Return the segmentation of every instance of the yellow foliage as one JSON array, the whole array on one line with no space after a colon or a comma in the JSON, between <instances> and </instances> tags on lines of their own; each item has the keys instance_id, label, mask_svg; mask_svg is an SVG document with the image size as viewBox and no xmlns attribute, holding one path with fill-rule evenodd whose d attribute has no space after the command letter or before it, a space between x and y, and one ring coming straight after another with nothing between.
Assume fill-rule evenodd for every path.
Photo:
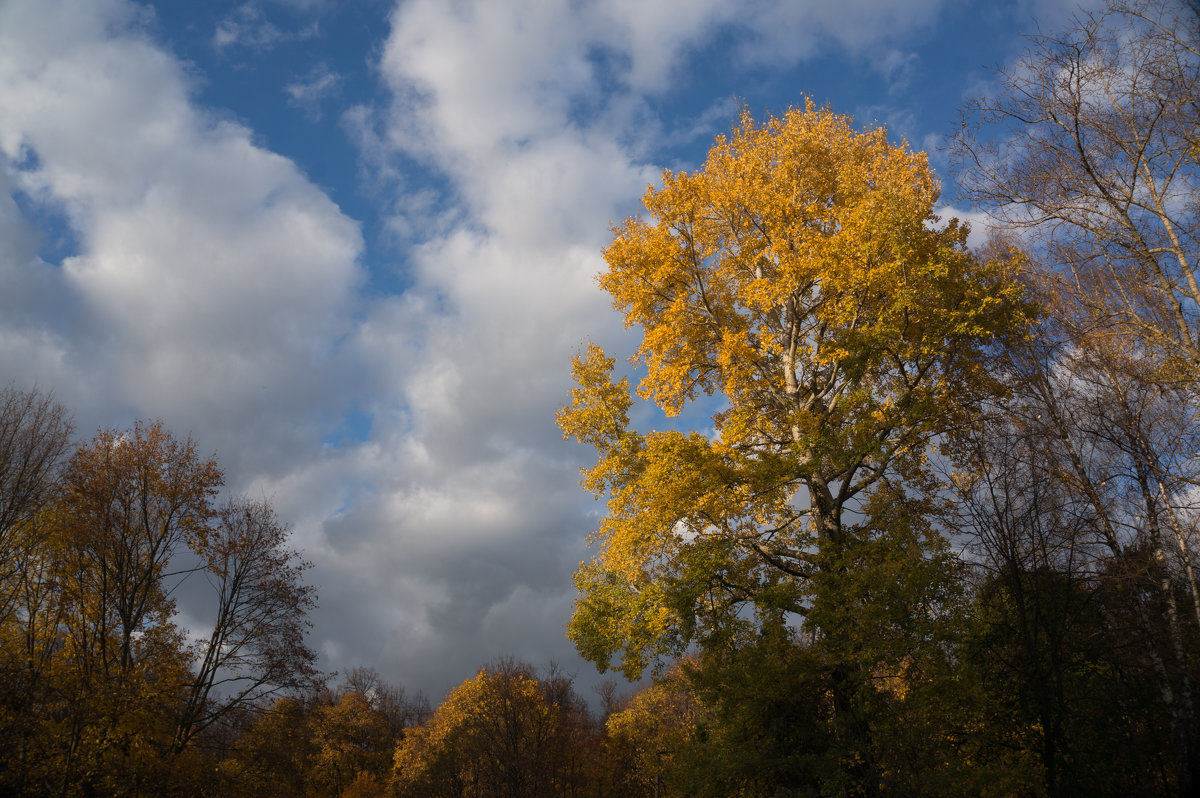
<instances>
[{"instance_id":1,"label":"yellow foliage","mask_svg":"<svg viewBox=\"0 0 1200 798\"><path fill-rule=\"evenodd\" d=\"M783 608L803 608L805 581L822 546L846 542L842 513L883 478L922 484L929 444L970 413L975 398L999 389L988 373L987 347L1003 336L1022 334L1032 311L1016 278L1019 257L976 258L966 247L967 229L955 219L943 224L933 213L939 188L924 155L890 143L884 130L855 131L848 118L809 105L759 125L746 113L731 135L719 137L701 171L663 174L662 187L647 189L646 215L616 226L599 284L643 337L633 360L645 370L636 392L674 416L702 394L722 397L711 436L673 432L640 433L629 428L630 383L612 378L615 361L594 345L574 360L576 388L557 420L565 435L594 446L599 458L582 483L609 504L594 538L600 554L577 578L584 593L571 634L579 646L604 665L616 646L634 663L679 647L690 634L666 640L700 605L730 609L784 579L799 585ZM595 616L597 601L617 615L607 620ZM714 571L706 588L702 567Z\"/></svg>"},{"instance_id":2,"label":"yellow foliage","mask_svg":"<svg viewBox=\"0 0 1200 798\"><path fill-rule=\"evenodd\" d=\"M366 780L374 778L373 774L385 774L391 754L393 740L384 717L372 707L364 694L352 690L343 695L337 703L320 707L314 714L312 723L315 754L310 779L320 786L324 794L340 795L357 783L360 794L365 788Z\"/></svg>"},{"instance_id":3,"label":"yellow foliage","mask_svg":"<svg viewBox=\"0 0 1200 798\"><path fill-rule=\"evenodd\" d=\"M538 679L530 666L505 660L491 670L484 669L454 689L428 721L407 731L395 749L392 787L402 795L536 795L567 794L567 787L579 767L577 760L582 753L572 713L578 708L568 703L557 703L549 694L551 685Z\"/></svg>"},{"instance_id":4,"label":"yellow foliage","mask_svg":"<svg viewBox=\"0 0 1200 798\"><path fill-rule=\"evenodd\" d=\"M688 746L694 742L699 706L680 670L676 668L664 677L634 695L625 708L611 716L606 724L610 745L626 752L633 765L632 779L649 786L654 784L668 771L672 769Z\"/></svg>"}]
</instances>

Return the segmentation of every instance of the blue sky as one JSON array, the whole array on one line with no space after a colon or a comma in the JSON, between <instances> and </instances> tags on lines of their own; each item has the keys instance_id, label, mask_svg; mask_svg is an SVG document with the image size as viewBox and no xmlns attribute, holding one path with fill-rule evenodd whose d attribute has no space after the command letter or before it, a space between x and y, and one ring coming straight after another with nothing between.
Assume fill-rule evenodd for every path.
<instances>
[{"instance_id":1,"label":"blue sky","mask_svg":"<svg viewBox=\"0 0 1200 798\"><path fill-rule=\"evenodd\" d=\"M364 665L435 698L497 655L560 662L586 685L596 678L563 635L574 597L570 578L601 508L575 484L589 453L562 441L552 421L569 390L569 357L587 339L627 355L636 341L595 285L610 224L638 211L641 194L664 168L693 170L744 105L758 117L812 99L927 150L954 200L942 144L964 99L987 90L990 66L1008 64L1025 48L1019 32L1060 23L1075 7L1064 0L1014 2L637 0L212 0L1 0L0 22L0 382L49 390L75 412L80 435L156 417L221 458L231 491L267 497L290 523L322 599L311 638L327 671Z\"/></svg>"}]
</instances>

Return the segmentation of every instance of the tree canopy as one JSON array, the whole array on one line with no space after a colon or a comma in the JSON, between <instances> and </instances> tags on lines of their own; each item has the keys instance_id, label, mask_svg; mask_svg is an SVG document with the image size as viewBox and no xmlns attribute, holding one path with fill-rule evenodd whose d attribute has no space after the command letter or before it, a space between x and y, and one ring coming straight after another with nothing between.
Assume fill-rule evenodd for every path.
<instances>
[{"instance_id":1,"label":"tree canopy","mask_svg":"<svg viewBox=\"0 0 1200 798\"><path fill-rule=\"evenodd\" d=\"M576 574L581 594L570 633L584 653L603 667L618 653L627 675L745 618L744 608L807 615L813 606L815 580L874 534L906 527L918 549L929 548L919 524L894 523L927 487L929 448L970 413L978 398L998 389L990 373L989 347L1024 331L1031 313L1015 273L1018 255L981 259L967 251L964 226L934 216L939 189L924 156L889 142L884 129L856 131L848 118L812 106L757 124L746 114L730 136L718 138L702 171L669 173L643 198L648 215L617 226L600 283L643 339L633 359L646 370L637 391L674 416L703 394L721 398L710 432L636 431L629 426L629 380L613 381L614 360L594 345L575 359L576 390L558 418L563 432L595 447L599 458L583 482L609 505L595 537L599 555Z\"/></svg>"}]
</instances>

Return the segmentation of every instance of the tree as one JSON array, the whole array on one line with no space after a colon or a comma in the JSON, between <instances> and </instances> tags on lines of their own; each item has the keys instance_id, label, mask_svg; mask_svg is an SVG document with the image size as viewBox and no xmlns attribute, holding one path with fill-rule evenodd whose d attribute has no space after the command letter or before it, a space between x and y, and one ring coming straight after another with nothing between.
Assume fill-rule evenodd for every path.
<instances>
[{"instance_id":1,"label":"tree","mask_svg":"<svg viewBox=\"0 0 1200 798\"><path fill-rule=\"evenodd\" d=\"M421 693L410 699L402 686L388 684L370 667L353 667L347 674L341 687L335 691L324 690L303 723L310 731L311 762L304 769L308 795L384 795L391 771L395 746L409 728L425 721L431 713L427 701Z\"/></svg>"},{"instance_id":2,"label":"tree","mask_svg":"<svg viewBox=\"0 0 1200 798\"><path fill-rule=\"evenodd\" d=\"M421 691L410 697L404 686L385 682L374 668L359 666L350 669L346 674L342 688L342 693L357 692L367 700L373 710L381 715L387 727L390 737L397 740L406 729L426 721L432 712L428 700Z\"/></svg>"},{"instance_id":3,"label":"tree","mask_svg":"<svg viewBox=\"0 0 1200 798\"><path fill-rule=\"evenodd\" d=\"M138 425L128 431L105 430L75 451L60 476L54 502L45 508L37 524L54 599L40 607L39 634L53 645L54 660L42 711L52 724L42 730L43 770L62 782L86 790L110 791L118 784L131 784L144 791L158 791L169 776L162 756L170 741L177 696L190 677L183 633L174 623L175 607L170 593L181 575L172 571L181 549L200 550L207 540L212 500L222 476L214 461L200 458L193 441L177 441L159 425Z\"/></svg>"},{"instance_id":4,"label":"tree","mask_svg":"<svg viewBox=\"0 0 1200 798\"><path fill-rule=\"evenodd\" d=\"M308 628L307 614L315 605L315 590L299 580L306 565L287 545L289 528L278 520L269 503L242 499L229 502L216 513L217 521L201 551L206 559L204 572L216 590L216 619L208 640L196 652L198 663L189 686L186 704L176 725L174 750L182 750L192 738L226 713L238 707L257 704L280 693L312 687L317 676L313 654L303 642Z\"/></svg>"},{"instance_id":5,"label":"tree","mask_svg":"<svg viewBox=\"0 0 1200 798\"><path fill-rule=\"evenodd\" d=\"M41 693L54 641L38 628L47 614L42 609L53 603L53 585L48 573L46 551L36 528L37 519L53 496L61 465L68 450L72 429L68 412L49 395L35 390L22 392L11 386L0 391L0 751L9 752L0 756L0 792L22 793L28 760L35 755L29 745L35 723L36 697Z\"/></svg>"},{"instance_id":6,"label":"tree","mask_svg":"<svg viewBox=\"0 0 1200 798\"><path fill-rule=\"evenodd\" d=\"M0 535L4 535L23 521L28 521L49 498L58 475L58 468L68 449L73 427L68 411L49 394L35 390L21 391L11 386L0 391Z\"/></svg>"},{"instance_id":7,"label":"tree","mask_svg":"<svg viewBox=\"0 0 1200 798\"><path fill-rule=\"evenodd\" d=\"M362 774L374 780L385 781L397 738L390 734L386 717L375 709L363 693L350 691L341 695L337 702L318 707L312 720L315 755L310 781L310 793L339 797Z\"/></svg>"},{"instance_id":8,"label":"tree","mask_svg":"<svg viewBox=\"0 0 1200 798\"><path fill-rule=\"evenodd\" d=\"M16 598L31 539L28 526L50 497L58 476L58 469L69 447L72 427L68 412L49 395L36 391L20 391L10 386L0 391L0 625L4 622Z\"/></svg>"},{"instance_id":9,"label":"tree","mask_svg":"<svg viewBox=\"0 0 1200 798\"><path fill-rule=\"evenodd\" d=\"M1124 545L1113 550L1100 532L1115 519L1098 516L1087 493L1100 485L1087 482L1082 490L1073 468L1061 468L1081 439L1047 429L1050 417L1063 417L1064 408L1032 401L1029 382L1017 382L1002 414L980 427L955 482L958 493L953 524L964 540L971 540L977 577L973 628L958 653L978 675L977 681L991 697L995 715L983 727L1008 731L1007 748L1036 755L1045 791L1048 796L1094 794L1119 787L1130 795L1163 794L1167 782L1151 764L1158 752L1169 749L1159 732L1171 723L1145 698L1154 681L1133 652L1145 651L1129 635L1128 619L1145 615L1144 577L1114 563L1130 564ZM1115 600L1111 580L1117 570L1126 572L1115 581L1137 584ZM1121 717L1120 729L1113 729L1112 718ZM1105 458L1082 454L1098 464Z\"/></svg>"},{"instance_id":10,"label":"tree","mask_svg":"<svg viewBox=\"0 0 1200 798\"><path fill-rule=\"evenodd\" d=\"M308 793L317 756L312 719L320 707L328 704L314 695L280 697L270 707L251 712L229 713L221 722L234 722L235 745L219 765L218 776L231 787L226 791L232 794L285 798Z\"/></svg>"},{"instance_id":11,"label":"tree","mask_svg":"<svg viewBox=\"0 0 1200 798\"><path fill-rule=\"evenodd\" d=\"M200 553L210 542L211 502L224 478L215 461L202 459L193 440L177 441L159 424L137 424L129 431L104 430L74 453L63 475L61 495L50 513L51 534L59 560L58 577L68 609L68 632L72 657L87 670L109 678L132 672L149 641L174 635L171 563L185 548Z\"/></svg>"},{"instance_id":12,"label":"tree","mask_svg":"<svg viewBox=\"0 0 1200 798\"><path fill-rule=\"evenodd\" d=\"M693 777L693 768L697 760L697 727L701 707L682 669L676 666L638 691L618 710L609 717L606 726L607 753L617 766L614 770L616 794L634 796L686 793L702 781ZM719 787L711 778L706 786ZM707 763L711 772L712 760Z\"/></svg>"},{"instance_id":13,"label":"tree","mask_svg":"<svg viewBox=\"0 0 1200 798\"><path fill-rule=\"evenodd\" d=\"M1175 774L1161 777L1159 793L1169 784L1188 795L1194 736L1195 637L1200 626L1195 597L1188 486L1199 475L1193 454L1200 443L1195 418L1194 400L1164 387L1108 339L1085 336L1069 319L1082 313L1072 295L1045 295L1048 315L1031 339L1012 353L1012 392L979 429L958 477L957 528L976 542L977 567L986 574L976 601L987 628L979 635L994 656L985 656L989 682L1024 703L1027 718L1039 728L1037 750L1045 768L1047 791L1052 795L1087 791L1086 784L1114 784L1123 770L1146 771L1145 761L1165 755ZM1121 716L1130 745L1103 755L1113 735L1107 730L1113 716Z\"/></svg>"},{"instance_id":14,"label":"tree","mask_svg":"<svg viewBox=\"0 0 1200 798\"><path fill-rule=\"evenodd\" d=\"M214 460L201 457L193 440L177 440L159 424L137 424L127 431L105 430L76 450L46 492L47 500L18 519L26 553L19 580L6 578L3 590L17 596L16 610L0 622L0 668L15 679L22 703L16 717L15 744L0 751L0 784L60 794L127 791L153 793L185 788L184 780L199 773L203 757L192 756L194 741L219 720L261 705L280 692L294 692L315 680L314 655L303 642L314 593L299 580L305 567L286 545L287 530L266 503L234 500L218 510L212 502L223 477ZM215 599L213 632L193 646L178 624L174 597L185 580L205 574Z\"/></svg>"},{"instance_id":15,"label":"tree","mask_svg":"<svg viewBox=\"0 0 1200 798\"><path fill-rule=\"evenodd\" d=\"M577 388L558 418L564 433L596 448L599 462L585 473L584 484L609 505L594 539L600 553L575 575L581 594L569 632L583 654L605 668L617 657L629 677L694 643L713 645L781 613L800 622L841 658L828 673L840 722L851 723L865 673L880 661L900 669L903 651L934 651L932 631L948 599L942 574L949 552L925 517L933 484L926 461L931 446L997 387L990 374L989 346L1024 329L1030 310L1014 277L1021 260L1010 255L983 261L967 252L964 227L933 217L939 189L924 157L889 143L883 129L855 133L848 118L809 106L757 126L747 114L729 138L718 138L701 172L664 174L662 189L648 189L644 201L651 219L630 219L616 229L600 284L644 337L635 359L646 371L638 392L674 416L703 394L720 398L711 433L631 430L629 381L612 381L615 362L594 345L574 361ZM874 649L874 628L855 633L846 613L859 614L870 604L874 619L887 620L895 645ZM863 789L878 791L865 721L845 732L859 738ZM855 569L868 562L882 574L909 580L898 590L872 592Z\"/></svg>"},{"instance_id":16,"label":"tree","mask_svg":"<svg viewBox=\"0 0 1200 798\"><path fill-rule=\"evenodd\" d=\"M452 691L428 720L406 733L395 749L393 786L400 794L416 796L469 796L473 798L495 798L534 795L579 795L584 791L582 759L588 750L586 710L568 682L553 672L540 679L529 664L504 659L492 667L483 669Z\"/></svg>"},{"instance_id":17,"label":"tree","mask_svg":"<svg viewBox=\"0 0 1200 798\"><path fill-rule=\"evenodd\" d=\"M1060 484L1087 513L1093 533L1071 541L1065 550L1095 565L1090 589L1117 582L1137 584L1118 627L1127 641L1137 641L1173 737L1174 784L1182 795L1200 793L1200 754L1189 643L1200 626L1200 599L1194 563L1196 460L1200 415L1200 287L1195 270L1200 229L1200 162L1196 157L1200 128L1200 17L1193 6L1163 0L1112 0L1100 12L1082 15L1066 31L1031 37L1031 50L1017 67L1001 74L999 92L972 105L957 144L966 192L1022 238L1042 267L1035 280L1050 312L1039 331L1041 349L1016 368L1027 386L1013 423L1036 431L1043 441L1029 448L1036 470ZM1026 560L1015 570L1026 575L1042 573L1040 564ZM1179 610L1182 597L1190 597L1191 613ZM1007 590L1021 587L1010 577Z\"/></svg>"},{"instance_id":18,"label":"tree","mask_svg":"<svg viewBox=\"0 0 1200 798\"><path fill-rule=\"evenodd\" d=\"M1196 158L1200 135L1200 15L1195 7L1169 0L1111 0L1101 12L1084 14L1065 32L1030 36L1031 48L1020 64L999 74L999 91L970 105L956 144L966 195L1047 248L1048 261L1062 267L1057 290L1073 293L1092 309L1092 334L1134 337L1140 342L1138 357L1155 359L1163 369L1162 379L1194 382L1200 359L1200 287L1196 274L1200 211L1200 159Z\"/></svg>"}]
</instances>

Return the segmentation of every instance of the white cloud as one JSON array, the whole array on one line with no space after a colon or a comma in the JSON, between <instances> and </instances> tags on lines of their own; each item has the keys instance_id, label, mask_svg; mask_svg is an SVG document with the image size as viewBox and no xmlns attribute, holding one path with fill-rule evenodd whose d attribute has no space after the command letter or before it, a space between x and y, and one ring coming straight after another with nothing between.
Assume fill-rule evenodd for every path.
<instances>
[{"instance_id":1,"label":"white cloud","mask_svg":"<svg viewBox=\"0 0 1200 798\"><path fill-rule=\"evenodd\" d=\"M383 74L401 99L391 123L398 144L422 151L435 144L440 148L478 157L499 144L517 145L564 122L570 98L591 88L592 76L587 57L586 35L565 5L534 2L449 4L420 0L400 5L393 16L393 28L382 59Z\"/></svg>"},{"instance_id":2,"label":"white cloud","mask_svg":"<svg viewBox=\"0 0 1200 798\"><path fill-rule=\"evenodd\" d=\"M594 32L598 43L614 50L627 61L627 69L622 78L631 89L641 92L661 92L669 87L675 72L689 48L702 44L716 33L720 26L738 19L747 9L721 0L698 0L689 4L683 13L678 4L669 0L603 0L589 5L592 18L585 21L583 26Z\"/></svg>"},{"instance_id":3,"label":"white cloud","mask_svg":"<svg viewBox=\"0 0 1200 798\"><path fill-rule=\"evenodd\" d=\"M236 8L219 21L213 34L212 43L217 50L226 50L237 46L260 51L269 50L281 43L312 38L319 32L319 25L314 21L296 30L284 30L269 21L260 5L254 2L246 2ZM279 0L302 10L311 10L321 5L320 0Z\"/></svg>"},{"instance_id":4,"label":"white cloud","mask_svg":"<svg viewBox=\"0 0 1200 798\"><path fill-rule=\"evenodd\" d=\"M888 49L875 61L875 68L887 82L889 94L898 94L907 89L911 83L919 60L917 54L913 52L907 52L897 49Z\"/></svg>"},{"instance_id":5,"label":"white cloud","mask_svg":"<svg viewBox=\"0 0 1200 798\"><path fill-rule=\"evenodd\" d=\"M769 4L750 4L744 24L753 31L755 38L746 48L745 56L758 63L791 63L835 47L841 47L851 53L871 59L885 45L899 41L935 22L945 0L916 0L904 3L882 2L878 0L844 0L835 4L823 0L806 0L802 2L781 2Z\"/></svg>"},{"instance_id":6,"label":"white cloud","mask_svg":"<svg viewBox=\"0 0 1200 798\"><path fill-rule=\"evenodd\" d=\"M362 245L358 228L288 160L255 146L247 129L213 118L192 104L181 65L128 24L135 17L127 3L112 2L10 3L0 10L0 148L19 190L62 211L80 246L39 288L75 302L70 358L95 405L168 418L177 429L204 430L204 445L219 448L231 469L252 462L263 468L284 450L294 451L305 430L318 423L321 399L339 403L332 343L350 330ZM50 331L67 323L48 310L40 324ZM73 23L62 28L43 24L48 10ZM255 429L257 448L244 445L247 428Z\"/></svg>"},{"instance_id":7,"label":"white cloud","mask_svg":"<svg viewBox=\"0 0 1200 798\"><path fill-rule=\"evenodd\" d=\"M300 108L312 119L319 119L321 115L321 104L335 93L342 80L341 76L331 71L324 63L313 68L305 76L286 85L284 89L292 104Z\"/></svg>"}]
</instances>

